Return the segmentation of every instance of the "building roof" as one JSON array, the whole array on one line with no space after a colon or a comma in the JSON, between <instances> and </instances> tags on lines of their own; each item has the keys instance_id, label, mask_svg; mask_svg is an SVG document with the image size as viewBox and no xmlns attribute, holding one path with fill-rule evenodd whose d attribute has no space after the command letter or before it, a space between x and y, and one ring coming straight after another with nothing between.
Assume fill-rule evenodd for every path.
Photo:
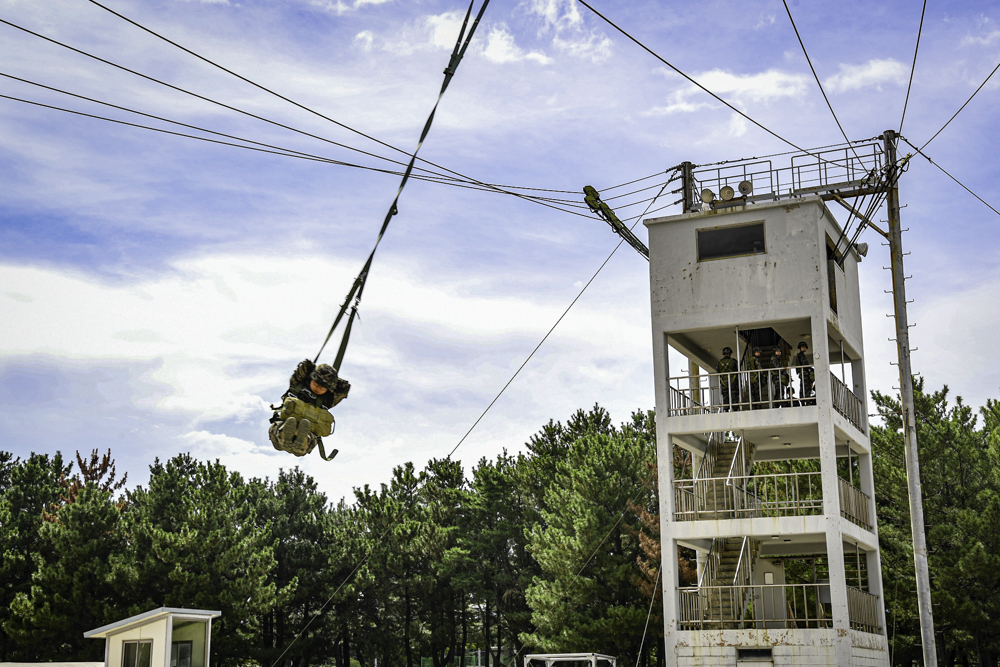
<instances>
[{"instance_id":1,"label":"building roof","mask_svg":"<svg viewBox=\"0 0 1000 667\"><path fill-rule=\"evenodd\" d=\"M103 638L109 635L126 629L130 627L145 624L164 616L175 615L182 615L186 617L202 617L207 620L221 616L221 611L165 607L161 607L88 631L84 633L84 638Z\"/></svg>"}]
</instances>

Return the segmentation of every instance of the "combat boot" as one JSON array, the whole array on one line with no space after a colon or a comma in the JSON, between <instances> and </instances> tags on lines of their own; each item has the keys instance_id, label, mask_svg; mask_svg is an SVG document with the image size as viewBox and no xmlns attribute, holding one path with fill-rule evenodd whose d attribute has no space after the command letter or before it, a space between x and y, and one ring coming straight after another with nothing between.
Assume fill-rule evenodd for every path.
<instances>
[{"instance_id":1,"label":"combat boot","mask_svg":"<svg viewBox=\"0 0 1000 667\"><path fill-rule=\"evenodd\" d=\"M289 417L279 430L280 442L283 450L290 451L296 437L299 424L298 420L294 417Z\"/></svg>"}]
</instances>

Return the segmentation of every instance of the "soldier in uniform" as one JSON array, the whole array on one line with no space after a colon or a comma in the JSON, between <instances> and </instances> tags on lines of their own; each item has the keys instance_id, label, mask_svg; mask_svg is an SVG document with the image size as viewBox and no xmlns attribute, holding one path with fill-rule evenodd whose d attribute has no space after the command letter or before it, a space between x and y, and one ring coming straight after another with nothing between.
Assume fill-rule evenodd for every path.
<instances>
[{"instance_id":1,"label":"soldier in uniform","mask_svg":"<svg viewBox=\"0 0 1000 667\"><path fill-rule=\"evenodd\" d=\"M761 371L764 367L760 347L754 347L753 354L748 361L746 370L750 371L749 386L751 402L759 404L755 407L760 407L762 377L763 373L753 371Z\"/></svg>"},{"instance_id":2,"label":"soldier in uniform","mask_svg":"<svg viewBox=\"0 0 1000 667\"><path fill-rule=\"evenodd\" d=\"M775 350L769 364L769 368L776 369L768 374L771 388L771 398L774 407L781 407L785 405L784 400L786 398L787 388L790 383L790 378L786 368L785 360L783 356L781 347L779 345Z\"/></svg>"},{"instance_id":3,"label":"soldier in uniform","mask_svg":"<svg viewBox=\"0 0 1000 667\"><path fill-rule=\"evenodd\" d=\"M716 372L722 374L719 378L722 398L722 406L723 411L738 410L740 407L733 408L732 404L735 397L738 402L739 392L739 384L738 377L736 373L738 369L736 360L732 358L732 349L727 346L722 349L723 357L717 363Z\"/></svg>"},{"instance_id":4,"label":"soldier in uniform","mask_svg":"<svg viewBox=\"0 0 1000 667\"><path fill-rule=\"evenodd\" d=\"M303 456L311 452L321 442L321 436L316 433L320 421L328 421L332 424L332 415L318 413L322 419L311 420L293 409L291 415L282 418L281 413L285 412L284 406L293 405L294 401L285 401L290 397L296 399L306 406L301 410L318 409L327 411L347 397L351 385L345 380L339 377L333 367L327 364L316 365L310 360L306 359L299 364L290 379L289 388L282 397L284 407L272 417L269 435L272 444L276 449ZM334 449L328 458L333 458L339 450Z\"/></svg>"},{"instance_id":5,"label":"soldier in uniform","mask_svg":"<svg viewBox=\"0 0 1000 667\"><path fill-rule=\"evenodd\" d=\"M805 341L801 341L797 346L799 351L795 358L795 362L798 367L796 371L800 381L800 401L804 404L815 404L815 400L805 402L814 394L815 372L812 366L810 357L807 353L808 345Z\"/></svg>"}]
</instances>

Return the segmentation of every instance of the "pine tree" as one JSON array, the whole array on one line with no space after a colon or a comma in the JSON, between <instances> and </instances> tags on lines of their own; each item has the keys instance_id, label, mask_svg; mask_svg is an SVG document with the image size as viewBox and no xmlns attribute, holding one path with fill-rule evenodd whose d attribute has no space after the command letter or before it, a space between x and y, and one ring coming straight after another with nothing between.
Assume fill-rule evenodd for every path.
<instances>
[{"instance_id":1,"label":"pine tree","mask_svg":"<svg viewBox=\"0 0 1000 667\"><path fill-rule=\"evenodd\" d=\"M30 594L31 579L36 569L34 555L42 550L40 533L43 510L58 500L61 490L59 481L71 471L71 465L64 464L61 454L57 453L52 457L33 453L25 460L15 459L8 452L0 452L0 579L3 583L0 587L0 660L4 661L37 659L34 648L18 647L8 631L8 626L12 619L11 607L17 594Z\"/></svg>"}]
</instances>

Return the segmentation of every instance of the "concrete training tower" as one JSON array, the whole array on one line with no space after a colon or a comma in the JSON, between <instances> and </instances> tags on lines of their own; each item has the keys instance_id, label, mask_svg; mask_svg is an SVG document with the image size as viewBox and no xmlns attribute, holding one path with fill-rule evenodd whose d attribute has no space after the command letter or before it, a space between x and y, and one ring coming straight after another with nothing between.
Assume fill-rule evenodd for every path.
<instances>
[{"instance_id":1,"label":"concrete training tower","mask_svg":"<svg viewBox=\"0 0 1000 667\"><path fill-rule=\"evenodd\" d=\"M828 182L819 187L795 189L793 194L735 198L733 188L722 187L723 202L706 190L710 205L688 205L685 214L648 220L659 468L665 648L667 664L696 666L777 665L883 666L889 665L868 427L858 268L866 247L845 245L841 228L826 206ZM697 581L680 581L678 546L697 553ZM727 345L740 365L737 373L716 374L716 365ZM681 475L673 474L674 444L691 454ZM806 366L796 364L799 341L808 343ZM744 181L739 191L748 196L756 183Z\"/></svg>"}]
</instances>

